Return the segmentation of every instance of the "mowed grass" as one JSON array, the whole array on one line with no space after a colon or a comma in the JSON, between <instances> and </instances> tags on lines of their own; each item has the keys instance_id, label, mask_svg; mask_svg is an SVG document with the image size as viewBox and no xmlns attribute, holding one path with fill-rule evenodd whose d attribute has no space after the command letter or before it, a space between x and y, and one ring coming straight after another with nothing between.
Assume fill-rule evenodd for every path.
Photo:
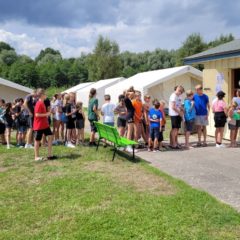
<instances>
[{"instance_id":1,"label":"mowed grass","mask_svg":"<svg viewBox=\"0 0 240 240\"><path fill-rule=\"evenodd\" d=\"M188 240L199 239L203 240L230 239L240 239L240 215L230 207L217 201L206 193L194 189L182 182L174 179L151 167L145 162L132 163L124 156L117 155L115 162L111 162L112 152L110 148L105 149L101 148L97 153L94 148L80 147L73 149L68 149L64 147L54 147L54 152L59 156L59 160L34 163L33 158L33 150L15 149L8 150L1 146L0 151L0 239L82 239L86 240L95 239L136 239L157 240L161 239L172 240ZM42 153L47 149L41 149Z\"/></svg>"}]
</instances>

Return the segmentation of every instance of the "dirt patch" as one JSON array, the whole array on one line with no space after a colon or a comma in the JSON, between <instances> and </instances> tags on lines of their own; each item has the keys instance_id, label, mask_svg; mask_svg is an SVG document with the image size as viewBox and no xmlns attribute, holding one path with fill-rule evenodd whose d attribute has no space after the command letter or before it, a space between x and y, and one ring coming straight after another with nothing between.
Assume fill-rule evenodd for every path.
<instances>
[{"instance_id":1,"label":"dirt patch","mask_svg":"<svg viewBox=\"0 0 240 240\"><path fill-rule=\"evenodd\" d=\"M88 171L95 172L105 175L111 178L115 182L123 184L127 186L130 186L140 192L148 192L152 194L159 195L171 195L176 193L176 189L168 182L164 179L143 169L140 165L131 165L120 163L104 162L94 162L87 163L83 168Z\"/></svg>"}]
</instances>

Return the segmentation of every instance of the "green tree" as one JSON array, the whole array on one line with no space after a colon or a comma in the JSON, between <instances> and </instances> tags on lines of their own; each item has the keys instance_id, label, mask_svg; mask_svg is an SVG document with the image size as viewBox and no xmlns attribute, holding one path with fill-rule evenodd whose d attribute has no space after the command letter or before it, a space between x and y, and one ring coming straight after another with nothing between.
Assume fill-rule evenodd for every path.
<instances>
[{"instance_id":1,"label":"green tree","mask_svg":"<svg viewBox=\"0 0 240 240\"><path fill-rule=\"evenodd\" d=\"M0 54L0 64L5 64L9 66L14 63L17 59L18 58L16 52L13 50L9 50L3 49Z\"/></svg>"},{"instance_id":2,"label":"green tree","mask_svg":"<svg viewBox=\"0 0 240 240\"><path fill-rule=\"evenodd\" d=\"M7 43L0 41L0 54L2 50L8 50L6 51L11 50L15 51L13 47L12 47Z\"/></svg>"},{"instance_id":3,"label":"green tree","mask_svg":"<svg viewBox=\"0 0 240 240\"><path fill-rule=\"evenodd\" d=\"M212 48L225 43L232 41L235 39L233 35L231 34L225 35L221 34L220 37L219 37L214 40L209 42L208 44L208 48Z\"/></svg>"},{"instance_id":4,"label":"green tree","mask_svg":"<svg viewBox=\"0 0 240 240\"><path fill-rule=\"evenodd\" d=\"M207 45L203 40L202 36L198 33L194 33L187 37L187 38L177 52L177 54L176 65L179 66L183 65L184 58L198 53L203 51L207 49Z\"/></svg>"},{"instance_id":5,"label":"green tree","mask_svg":"<svg viewBox=\"0 0 240 240\"><path fill-rule=\"evenodd\" d=\"M117 43L101 36L100 35L97 42L93 52L94 53L89 56L87 65L88 67L89 79L91 80L95 80L111 78L119 76L121 68L121 63L119 55L119 47Z\"/></svg>"},{"instance_id":6,"label":"green tree","mask_svg":"<svg viewBox=\"0 0 240 240\"><path fill-rule=\"evenodd\" d=\"M26 56L20 56L17 61L12 64L9 72L9 76L8 76L10 80L23 85L26 86L33 87L37 87L38 83L38 75L36 69L36 65L34 61L30 58Z\"/></svg>"},{"instance_id":7,"label":"green tree","mask_svg":"<svg viewBox=\"0 0 240 240\"><path fill-rule=\"evenodd\" d=\"M57 50L55 50L51 48L47 48L45 49L40 51L39 55L35 58L35 61L38 62L44 58L46 54L47 55L57 55L62 59L61 53Z\"/></svg>"}]
</instances>

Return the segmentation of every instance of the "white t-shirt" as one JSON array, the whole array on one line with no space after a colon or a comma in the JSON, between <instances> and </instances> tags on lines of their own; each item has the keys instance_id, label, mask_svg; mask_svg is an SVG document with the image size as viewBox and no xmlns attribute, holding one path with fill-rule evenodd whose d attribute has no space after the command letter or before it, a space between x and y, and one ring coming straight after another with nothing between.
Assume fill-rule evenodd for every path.
<instances>
[{"instance_id":1,"label":"white t-shirt","mask_svg":"<svg viewBox=\"0 0 240 240\"><path fill-rule=\"evenodd\" d=\"M172 105L174 101L175 103L177 108L180 109L182 105L182 100L180 96L177 96L175 92L171 94L169 101L169 116L177 116L180 114L178 113L177 112L173 110Z\"/></svg>"},{"instance_id":2,"label":"white t-shirt","mask_svg":"<svg viewBox=\"0 0 240 240\"><path fill-rule=\"evenodd\" d=\"M102 114L103 112L103 122L106 123L113 123L114 121L114 110L116 106L114 105L116 104L110 103L107 103L103 104L103 105L101 109Z\"/></svg>"}]
</instances>

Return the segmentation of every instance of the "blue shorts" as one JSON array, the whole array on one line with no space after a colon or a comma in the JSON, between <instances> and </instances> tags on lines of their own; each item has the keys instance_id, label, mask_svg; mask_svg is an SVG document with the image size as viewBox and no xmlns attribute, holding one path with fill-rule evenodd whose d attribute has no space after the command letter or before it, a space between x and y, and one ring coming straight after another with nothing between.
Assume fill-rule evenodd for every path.
<instances>
[{"instance_id":1,"label":"blue shorts","mask_svg":"<svg viewBox=\"0 0 240 240\"><path fill-rule=\"evenodd\" d=\"M152 127L154 128L150 127L150 137L152 140L153 142L155 139L159 139L160 131L159 132L159 127Z\"/></svg>"},{"instance_id":2,"label":"blue shorts","mask_svg":"<svg viewBox=\"0 0 240 240\"><path fill-rule=\"evenodd\" d=\"M21 133L26 133L27 131L27 126L21 126L21 124L18 128L18 131Z\"/></svg>"},{"instance_id":3,"label":"blue shorts","mask_svg":"<svg viewBox=\"0 0 240 240\"><path fill-rule=\"evenodd\" d=\"M193 128L195 121L194 119L192 120L185 121L185 125L186 131L191 132L193 131Z\"/></svg>"}]
</instances>

